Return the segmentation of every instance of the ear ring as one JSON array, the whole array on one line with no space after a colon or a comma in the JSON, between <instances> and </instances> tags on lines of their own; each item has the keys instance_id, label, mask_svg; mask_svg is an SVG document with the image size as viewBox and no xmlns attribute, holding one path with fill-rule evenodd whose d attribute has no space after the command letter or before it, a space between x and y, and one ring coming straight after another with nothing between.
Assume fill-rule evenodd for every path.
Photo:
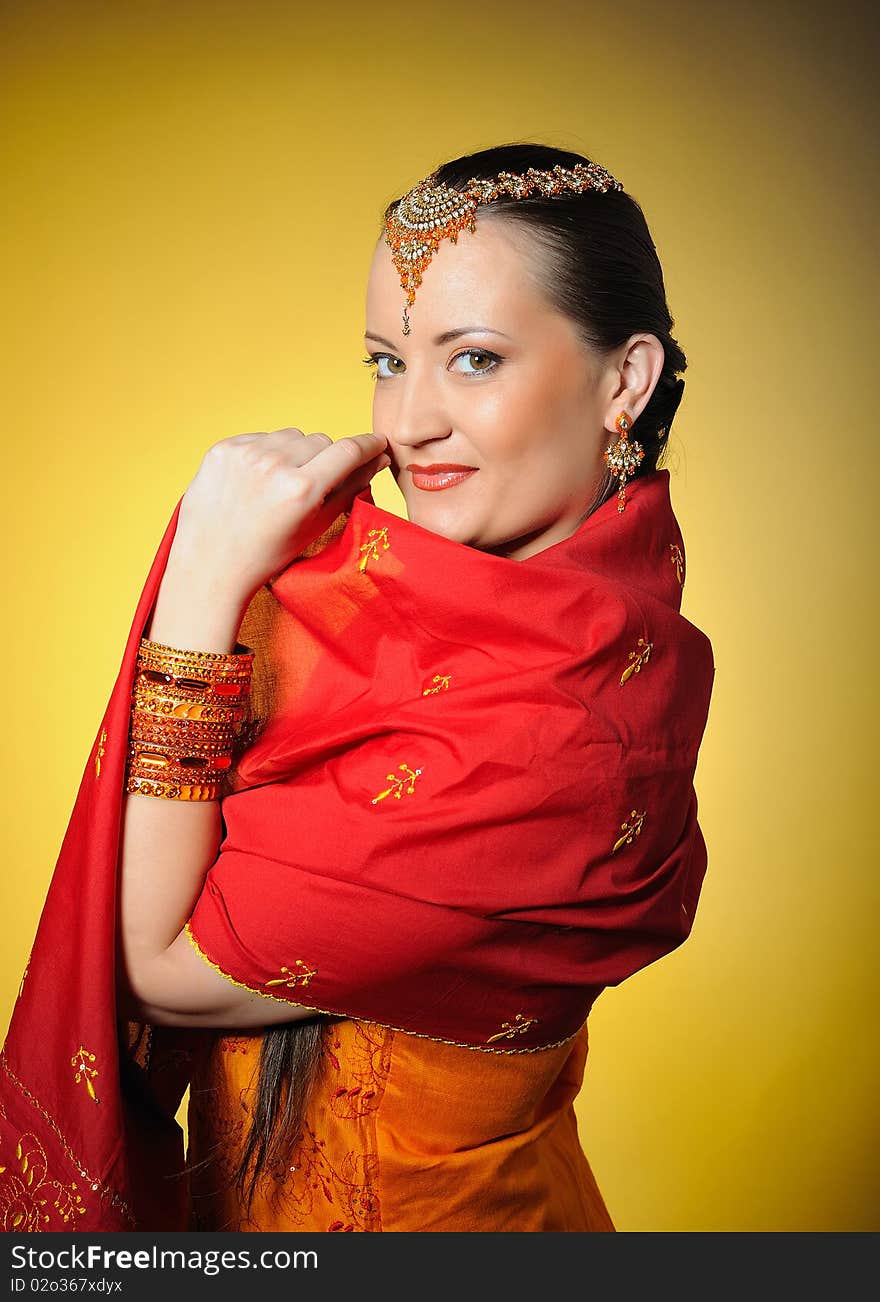
<instances>
[{"instance_id":1,"label":"ear ring","mask_svg":"<svg viewBox=\"0 0 880 1302\"><path fill-rule=\"evenodd\" d=\"M629 443L628 435L633 423L625 410L618 415L615 423L620 437L615 444L609 445L604 454L604 459L611 471L612 477L619 478L618 501L618 512L623 512L626 503L625 488L627 477L631 477L644 457L644 450L638 442Z\"/></svg>"}]
</instances>

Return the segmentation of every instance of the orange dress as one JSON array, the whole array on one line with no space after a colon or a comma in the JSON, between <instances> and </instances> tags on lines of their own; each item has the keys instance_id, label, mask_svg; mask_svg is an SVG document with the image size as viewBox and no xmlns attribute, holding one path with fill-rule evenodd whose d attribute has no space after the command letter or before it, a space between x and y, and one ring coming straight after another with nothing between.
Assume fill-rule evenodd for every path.
<instances>
[{"instance_id":1,"label":"orange dress","mask_svg":"<svg viewBox=\"0 0 880 1302\"><path fill-rule=\"evenodd\" d=\"M587 1053L587 1026L565 1044L531 1053L494 1054L439 1042L363 1020L340 1019L324 1025L320 1076L310 1098L302 1138L290 1157L290 1167L263 1180L248 1216L230 1183L252 1107L261 1040L259 1036L219 1035L191 1083L188 1123L192 1229L206 1231L425 1232L476 1231L555 1232L614 1231L612 1222L579 1141L573 1102L582 1085Z\"/></svg>"}]
</instances>

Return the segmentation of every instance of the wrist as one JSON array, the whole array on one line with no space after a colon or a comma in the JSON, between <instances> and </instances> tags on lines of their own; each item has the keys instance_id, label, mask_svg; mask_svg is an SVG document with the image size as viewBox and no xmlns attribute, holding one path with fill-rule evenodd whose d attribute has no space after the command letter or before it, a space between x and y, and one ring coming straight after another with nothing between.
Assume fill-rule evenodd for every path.
<instances>
[{"instance_id":1,"label":"wrist","mask_svg":"<svg viewBox=\"0 0 880 1302\"><path fill-rule=\"evenodd\" d=\"M231 652L236 644L239 627L251 595L229 582L228 576L217 571L203 558L189 557L185 550L172 548L159 589L151 620L144 631L144 636L169 646L206 651Z\"/></svg>"}]
</instances>

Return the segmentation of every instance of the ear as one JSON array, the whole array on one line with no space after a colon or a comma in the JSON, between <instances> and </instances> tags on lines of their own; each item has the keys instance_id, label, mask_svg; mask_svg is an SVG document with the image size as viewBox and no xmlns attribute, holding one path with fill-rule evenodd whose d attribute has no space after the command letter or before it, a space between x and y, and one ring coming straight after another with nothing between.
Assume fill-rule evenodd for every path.
<instances>
[{"instance_id":1,"label":"ear","mask_svg":"<svg viewBox=\"0 0 880 1302\"><path fill-rule=\"evenodd\" d=\"M614 391L607 405L605 413L605 427L612 432L616 431L616 420L621 411L625 410L630 416L633 423L646 407L662 372L665 360L663 345L654 334L636 334L631 337L619 352L613 368L615 381Z\"/></svg>"}]
</instances>

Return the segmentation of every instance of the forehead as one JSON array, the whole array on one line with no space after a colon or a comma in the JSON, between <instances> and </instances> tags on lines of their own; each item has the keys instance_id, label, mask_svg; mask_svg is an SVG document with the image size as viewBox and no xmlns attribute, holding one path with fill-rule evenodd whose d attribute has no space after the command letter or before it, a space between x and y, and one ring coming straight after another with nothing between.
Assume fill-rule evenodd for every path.
<instances>
[{"instance_id":1,"label":"forehead","mask_svg":"<svg viewBox=\"0 0 880 1302\"><path fill-rule=\"evenodd\" d=\"M550 308L541 295L537 279L537 249L526 233L512 227L512 223L485 217L478 213L475 232L462 229L455 244L448 238L442 239L422 275L422 283L416 291L416 308L422 316L469 309L475 312L502 311L507 306L546 312ZM390 249L383 235L378 240L371 263L367 287L367 312L402 307L406 297Z\"/></svg>"}]
</instances>

